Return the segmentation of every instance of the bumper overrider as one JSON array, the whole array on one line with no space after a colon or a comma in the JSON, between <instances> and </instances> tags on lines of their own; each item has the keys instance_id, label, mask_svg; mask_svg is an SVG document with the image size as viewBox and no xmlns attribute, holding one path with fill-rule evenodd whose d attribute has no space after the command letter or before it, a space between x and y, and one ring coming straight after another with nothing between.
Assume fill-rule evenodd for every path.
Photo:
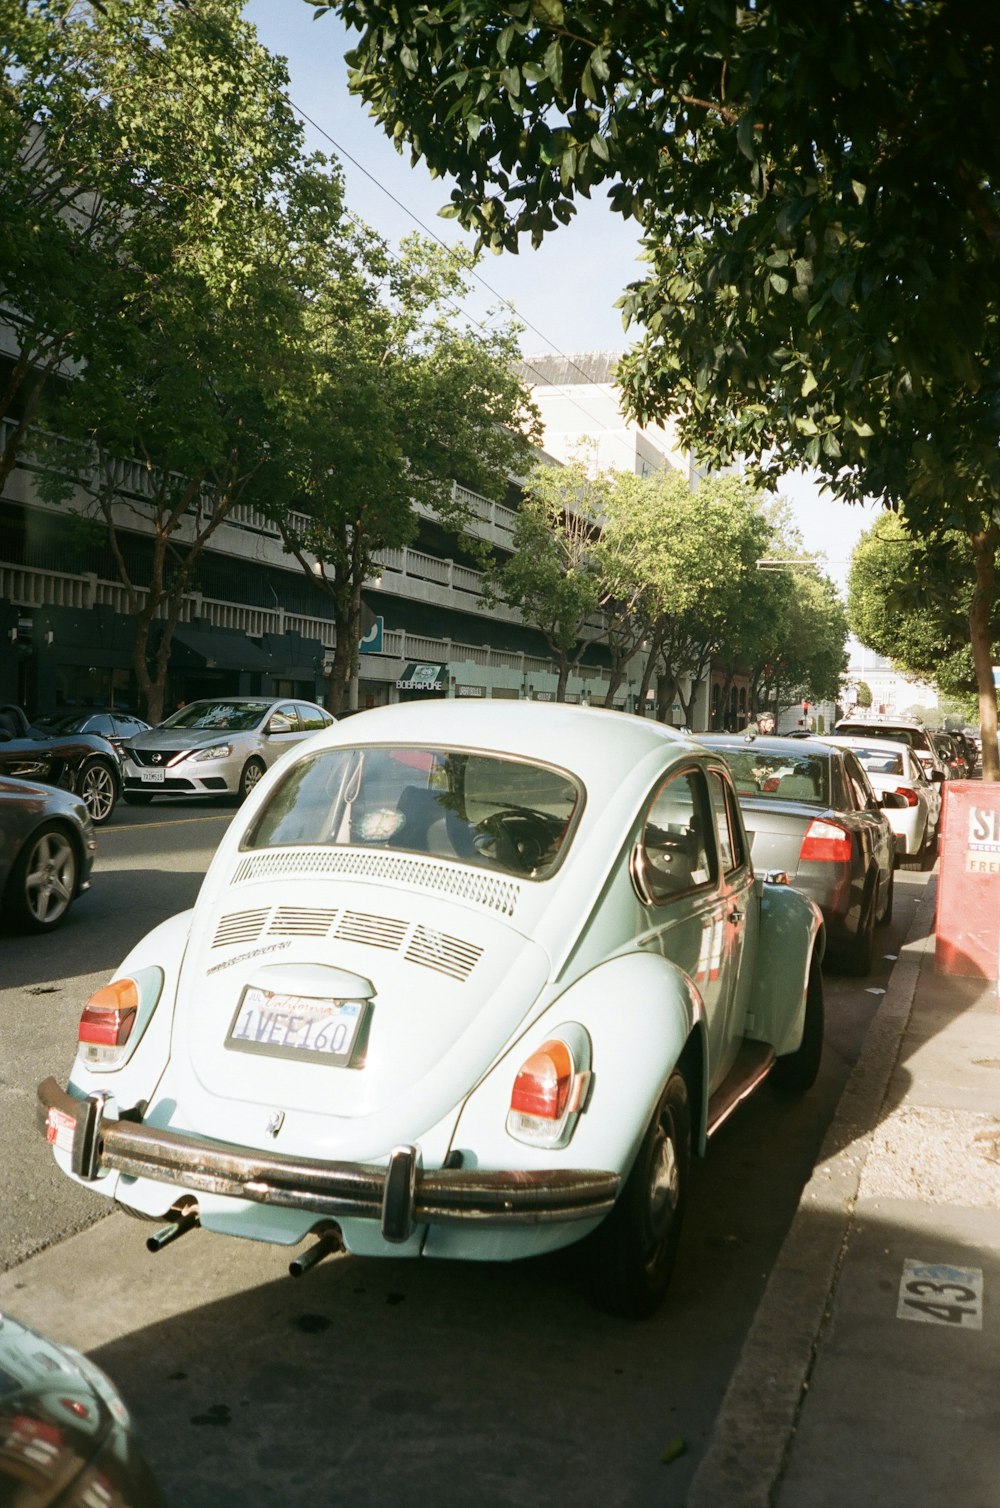
<instances>
[{"instance_id":1,"label":"bumper overrider","mask_svg":"<svg viewBox=\"0 0 1000 1508\"><path fill-rule=\"evenodd\" d=\"M330 1161L265 1152L255 1148L205 1140L193 1134L146 1126L133 1111L114 1119L105 1115L105 1095L75 1096L50 1076L37 1087L38 1119L48 1141L69 1150L73 1174L88 1182L111 1170L190 1190L230 1196L253 1202L308 1211L335 1219L345 1217L379 1220L383 1239L394 1244L407 1241L417 1225L473 1222L485 1227L599 1219L612 1208L622 1180L614 1172L565 1168L545 1170L482 1170L451 1166L424 1171L415 1146L396 1146L385 1165Z\"/></svg>"}]
</instances>

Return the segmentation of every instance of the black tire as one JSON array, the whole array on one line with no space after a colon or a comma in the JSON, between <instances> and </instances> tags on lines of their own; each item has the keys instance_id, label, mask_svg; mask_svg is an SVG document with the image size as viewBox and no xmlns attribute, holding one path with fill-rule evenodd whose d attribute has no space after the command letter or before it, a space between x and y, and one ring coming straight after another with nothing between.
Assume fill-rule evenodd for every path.
<instances>
[{"instance_id":1,"label":"black tire","mask_svg":"<svg viewBox=\"0 0 1000 1508\"><path fill-rule=\"evenodd\" d=\"M69 830L60 823L53 821L42 824L25 842L11 872L4 898L5 908L15 929L36 933L50 931L63 921L76 894L79 880L79 854Z\"/></svg>"},{"instance_id":2,"label":"black tire","mask_svg":"<svg viewBox=\"0 0 1000 1508\"><path fill-rule=\"evenodd\" d=\"M238 799L241 804L246 799L266 772L266 767L261 760L252 757L245 765L241 774L238 792Z\"/></svg>"},{"instance_id":3,"label":"black tire","mask_svg":"<svg viewBox=\"0 0 1000 1508\"><path fill-rule=\"evenodd\" d=\"M628 1317L641 1318L651 1313L661 1301L669 1284L678 1245L689 1180L691 1148L690 1103L684 1075L675 1070L666 1084L631 1170L615 1206L589 1240L590 1276L594 1299L602 1308Z\"/></svg>"},{"instance_id":4,"label":"black tire","mask_svg":"<svg viewBox=\"0 0 1000 1508\"><path fill-rule=\"evenodd\" d=\"M111 764L98 756L85 760L77 773L76 782L76 792L84 802L96 827L105 824L113 814L121 789L119 777Z\"/></svg>"},{"instance_id":5,"label":"black tire","mask_svg":"<svg viewBox=\"0 0 1000 1508\"><path fill-rule=\"evenodd\" d=\"M877 919L877 926L887 926L891 921L893 912L894 900L894 870L890 870L886 900L882 913Z\"/></svg>"},{"instance_id":6,"label":"black tire","mask_svg":"<svg viewBox=\"0 0 1000 1508\"><path fill-rule=\"evenodd\" d=\"M123 793L123 802L128 805L142 806L149 805L153 798L151 793L142 792L131 790L125 790Z\"/></svg>"},{"instance_id":7,"label":"black tire","mask_svg":"<svg viewBox=\"0 0 1000 1508\"><path fill-rule=\"evenodd\" d=\"M865 977L871 972L874 956L874 935L876 892L876 886L874 882L868 886L862 904L862 908L858 931L855 937L847 947L845 955L845 971L855 977Z\"/></svg>"},{"instance_id":8,"label":"black tire","mask_svg":"<svg viewBox=\"0 0 1000 1508\"><path fill-rule=\"evenodd\" d=\"M800 1094L811 1088L818 1074L822 1056L825 1028L825 1012L822 973L818 959L814 954L810 964L806 995L806 1006L802 1040L797 1050L776 1059L770 1075L771 1084L781 1093Z\"/></svg>"}]
</instances>

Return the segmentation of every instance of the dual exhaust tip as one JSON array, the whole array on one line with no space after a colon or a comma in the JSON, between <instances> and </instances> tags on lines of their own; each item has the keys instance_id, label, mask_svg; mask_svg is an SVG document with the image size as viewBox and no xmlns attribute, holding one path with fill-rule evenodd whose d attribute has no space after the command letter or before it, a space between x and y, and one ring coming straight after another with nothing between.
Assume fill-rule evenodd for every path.
<instances>
[{"instance_id":1,"label":"dual exhaust tip","mask_svg":"<svg viewBox=\"0 0 1000 1508\"><path fill-rule=\"evenodd\" d=\"M146 1239L147 1251L155 1254L201 1224L197 1202L193 1197L187 1196L176 1203L168 1213L168 1223ZM345 1249L340 1229L332 1222L326 1222L314 1232L318 1237L312 1246L289 1263L289 1273L294 1278L301 1277L329 1255L333 1255Z\"/></svg>"}]
</instances>

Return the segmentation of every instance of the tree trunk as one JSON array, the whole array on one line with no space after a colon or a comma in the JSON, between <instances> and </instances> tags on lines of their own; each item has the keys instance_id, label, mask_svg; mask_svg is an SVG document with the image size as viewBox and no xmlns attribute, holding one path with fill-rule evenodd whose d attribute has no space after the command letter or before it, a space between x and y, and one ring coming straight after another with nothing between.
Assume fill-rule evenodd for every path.
<instances>
[{"instance_id":1,"label":"tree trunk","mask_svg":"<svg viewBox=\"0 0 1000 1508\"><path fill-rule=\"evenodd\" d=\"M1000 528L992 523L987 529L970 535L975 557L976 583L969 612L970 640L977 682L982 743L982 780L1000 781L1000 755L997 738L997 701L992 668L992 642L991 627L996 590L996 557Z\"/></svg>"}]
</instances>

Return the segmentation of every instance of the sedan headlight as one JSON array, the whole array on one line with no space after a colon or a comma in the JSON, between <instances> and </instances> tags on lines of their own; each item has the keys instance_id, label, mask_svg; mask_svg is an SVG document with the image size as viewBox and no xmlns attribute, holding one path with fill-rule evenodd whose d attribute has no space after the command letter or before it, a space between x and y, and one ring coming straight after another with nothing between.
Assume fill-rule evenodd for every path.
<instances>
[{"instance_id":1,"label":"sedan headlight","mask_svg":"<svg viewBox=\"0 0 1000 1508\"><path fill-rule=\"evenodd\" d=\"M230 756L233 752L233 746L227 743L196 750L186 757L194 761L213 760Z\"/></svg>"}]
</instances>

